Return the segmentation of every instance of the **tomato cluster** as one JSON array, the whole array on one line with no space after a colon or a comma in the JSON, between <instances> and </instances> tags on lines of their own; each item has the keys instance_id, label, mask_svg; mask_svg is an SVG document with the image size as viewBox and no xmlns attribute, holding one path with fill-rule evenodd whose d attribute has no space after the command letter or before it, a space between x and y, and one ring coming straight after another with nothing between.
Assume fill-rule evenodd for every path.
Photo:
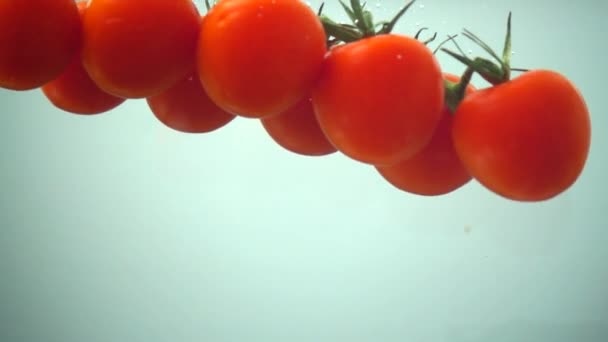
<instances>
[{"instance_id":1,"label":"tomato cluster","mask_svg":"<svg viewBox=\"0 0 608 342\"><path fill-rule=\"evenodd\" d=\"M0 87L15 90L41 89L52 104L65 111L78 114L98 114L114 109L128 99L145 99L155 117L168 127L182 132L199 133L215 131L238 117L257 119L276 142L289 151L308 156L328 155L337 151L357 161L375 167L380 175L397 188L415 194L432 196L450 193L474 179L495 193L516 201L540 201L552 198L569 188L583 171L590 145L591 125L586 103L576 87L560 73L547 70L527 71L512 79L510 63L510 28L502 59L468 30L465 34L497 59L497 63L444 50L467 66L461 78L443 71L433 51L415 37L392 33L393 26L414 2L409 2L391 21L375 24L370 14L358 0L343 5L353 24L337 23L298 0L220 0L202 17L192 0L149 0L127 1L105 0L44 0L30 1L4 0L0 2ZM476 73L491 83L490 87L476 91L469 83Z\"/></svg>"}]
</instances>

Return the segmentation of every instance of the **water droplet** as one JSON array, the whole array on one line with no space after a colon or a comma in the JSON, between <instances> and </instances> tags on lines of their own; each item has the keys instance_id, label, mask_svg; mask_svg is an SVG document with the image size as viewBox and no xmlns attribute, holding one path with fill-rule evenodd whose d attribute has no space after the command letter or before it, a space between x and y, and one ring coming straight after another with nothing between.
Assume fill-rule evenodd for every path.
<instances>
[{"instance_id":1,"label":"water droplet","mask_svg":"<svg viewBox=\"0 0 608 342\"><path fill-rule=\"evenodd\" d=\"M420 4L419 7L420 9L424 9L425 7L425 5L424 4Z\"/></svg>"},{"instance_id":2,"label":"water droplet","mask_svg":"<svg viewBox=\"0 0 608 342\"><path fill-rule=\"evenodd\" d=\"M402 54L398 54L396 57L397 60L402 60L403 59L403 55Z\"/></svg>"},{"instance_id":3,"label":"water droplet","mask_svg":"<svg viewBox=\"0 0 608 342\"><path fill-rule=\"evenodd\" d=\"M470 49L468 50L468 54L472 54L473 51Z\"/></svg>"}]
</instances>

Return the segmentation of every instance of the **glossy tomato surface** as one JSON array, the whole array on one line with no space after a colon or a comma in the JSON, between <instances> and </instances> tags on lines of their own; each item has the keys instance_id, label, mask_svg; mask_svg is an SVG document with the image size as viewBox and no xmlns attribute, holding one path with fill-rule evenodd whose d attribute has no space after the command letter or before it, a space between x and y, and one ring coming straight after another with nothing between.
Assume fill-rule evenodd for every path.
<instances>
[{"instance_id":1,"label":"glossy tomato surface","mask_svg":"<svg viewBox=\"0 0 608 342\"><path fill-rule=\"evenodd\" d=\"M59 76L72 60L80 45L81 33L81 23L77 7L73 0L1 0L0 4L0 87L16 90L27 90L37 88Z\"/></svg>"},{"instance_id":2,"label":"glossy tomato surface","mask_svg":"<svg viewBox=\"0 0 608 342\"><path fill-rule=\"evenodd\" d=\"M431 141L419 152L412 157L391 166L377 167L378 172L390 183L397 188L415 194L427 196L434 196L447 194L467 184L472 178L461 161L454 148L452 138L453 114L448 107L444 106L439 124L435 130ZM459 78L455 75L447 74L443 77L452 82L458 82ZM471 84L466 88L466 96L476 90Z\"/></svg>"},{"instance_id":3,"label":"glossy tomato surface","mask_svg":"<svg viewBox=\"0 0 608 342\"><path fill-rule=\"evenodd\" d=\"M194 73L189 76L172 87L160 94L147 98L147 103L158 120L167 126L175 130L188 133L204 133L213 131L225 125L234 119L235 116L223 110L210 100L203 88L197 76Z\"/></svg>"},{"instance_id":4,"label":"glossy tomato surface","mask_svg":"<svg viewBox=\"0 0 608 342\"><path fill-rule=\"evenodd\" d=\"M377 165L393 165L412 156L418 152L429 142L440 119L443 107L444 90L443 79L439 64L430 50L420 42L412 38L398 35L380 35L333 48L326 58L320 79L313 92L313 103L321 127L332 144L349 157L362 162Z\"/></svg>"},{"instance_id":5,"label":"glossy tomato surface","mask_svg":"<svg viewBox=\"0 0 608 342\"><path fill-rule=\"evenodd\" d=\"M113 109L125 101L125 99L111 95L100 89L91 79L83 66L80 51L73 58L71 62L59 77L48 83L43 86L42 90L45 96L57 107L65 111L77 114L98 114ZM82 16L88 3L83 1L77 3L80 14Z\"/></svg>"},{"instance_id":6,"label":"glossy tomato surface","mask_svg":"<svg viewBox=\"0 0 608 342\"><path fill-rule=\"evenodd\" d=\"M194 3L190 0L139 0L135 1L113 0L95 0L90 3L83 18L84 41L83 60L85 68L96 84L105 91L114 95L127 98L142 98L158 94L187 76L194 66L196 47L199 31L200 16Z\"/></svg>"},{"instance_id":7,"label":"glossy tomato surface","mask_svg":"<svg viewBox=\"0 0 608 342\"><path fill-rule=\"evenodd\" d=\"M330 143L322 131L317 121L310 97L305 97L294 106L281 114L263 118L261 120L263 126L267 132L277 144L292 152L304 155L313 156L318 156L330 154L336 152L336 148Z\"/></svg>"},{"instance_id":8,"label":"glossy tomato surface","mask_svg":"<svg viewBox=\"0 0 608 342\"><path fill-rule=\"evenodd\" d=\"M302 0L225 0L219 2L205 17L202 24L198 52L198 68L201 80L209 96L221 107L230 112L247 117L259 118L280 113L288 109L309 93L318 76L326 49L324 30L317 16Z\"/></svg>"},{"instance_id":9,"label":"glossy tomato surface","mask_svg":"<svg viewBox=\"0 0 608 342\"><path fill-rule=\"evenodd\" d=\"M476 92L465 98L456 111L453 132L455 148L464 164L471 174L489 189L507 198L520 201L539 201L551 198L563 192L573 184L582 172L589 152L591 137L590 117L585 101L577 89L567 78L553 71L535 70L523 74L509 82Z\"/></svg>"}]
</instances>

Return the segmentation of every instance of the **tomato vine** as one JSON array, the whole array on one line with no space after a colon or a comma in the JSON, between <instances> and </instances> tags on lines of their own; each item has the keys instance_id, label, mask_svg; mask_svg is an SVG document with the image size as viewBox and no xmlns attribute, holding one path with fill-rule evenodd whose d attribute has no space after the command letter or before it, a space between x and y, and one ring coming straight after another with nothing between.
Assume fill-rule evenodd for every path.
<instances>
[{"instance_id":1,"label":"tomato vine","mask_svg":"<svg viewBox=\"0 0 608 342\"><path fill-rule=\"evenodd\" d=\"M311 156L329 155L337 151L353 159L377 168L400 189L420 194L441 194L465 183L470 175L492 191L515 201L543 201L568 189L582 172L589 150L591 131L589 113L582 95L571 81L556 71L512 68L512 13L508 15L504 44L500 54L467 28L457 35L450 35L433 50L428 46L436 40L437 32L424 40L425 26L412 35L394 33L395 27L417 0L407 0L389 20L376 20L366 4L358 0L338 1L351 22L341 24L324 12L324 3L316 12L300 0L204 0L205 13L202 17L192 0L119 2L110 0L1 1L0 10L0 87L16 91L40 88L54 106L71 113L99 113L111 110L128 99L146 98L154 115L165 125L182 132L209 133L239 117L258 119L276 143L293 152ZM443 71L436 58L436 52L443 52L466 66L459 78ZM469 40L490 56L470 58L458 45L459 36ZM471 92L471 81L476 74L489 83L489 87ZM446 183L444 190L429 187ZM106 25L119 19L121 25ZM444 47L451 42L456 49Z\"/></svg>"}]
</instances>

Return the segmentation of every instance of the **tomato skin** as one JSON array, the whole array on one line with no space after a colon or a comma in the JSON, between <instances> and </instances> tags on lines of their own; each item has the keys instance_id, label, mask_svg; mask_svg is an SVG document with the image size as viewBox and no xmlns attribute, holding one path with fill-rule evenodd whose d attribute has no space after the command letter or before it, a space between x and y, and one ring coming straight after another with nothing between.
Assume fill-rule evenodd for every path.
<instances>
[{"instance_id":1,"label":"tomato skin","mask_svg":"<svg viewBox=\"0 0 608 342\"><path fill-rule=\"evenodd\" d=\"M317 121L312 103L311 97L305 97L294 106L281 114L262 118L261 122L264 128L273 140L285 149L298 154L310 156L319 156L331 154L337 151L335 147L328 141L321 129Z\"/></svg>"},{"instance_id":2,"label":"tomato skin","mask_svg":"<svg viewBox=\"0 0 608 342\"><path fill-rule=\"evenodd\" d=\"M381 176L398 189L414 194L426 196L435 196L447 194L467 184L472 178L462 163L454 148L452 138L453 114L448 107L444 106L439 124L435 130L431 141L419 152L412 157L391 166L375 167ZM455 83L460 79L456 75L445 74L444 78ZM476 90L473 86L469 85L466 90L466 97Z\"/></svg>"},{"instance_id":3,"label":"tomato skin","mask_svg":"<svg viewBox=\"0 0 608 342\"><path fill-rule=\"evenodd\" d=\"M165 125L177 131L188 133L205 133L213 131L227 124L235 118L235 116L226 112L213 103L204 90L196 73L192 74L167 90L157 95L147 98L147 102L155 117Z\"/></svg>"},{"instance_id":4,"label":"tomato skin","mask_svg":"<svg viewBox=\"0 0 608 342\"><path fill-rule=\"evenodd\" d=\"M81 33L81 23L77 7L73 0L38 0L34 1L18 0L1 0L0 5L0 87L15 90L28 90L37 88L59 76L64 69L69 64L80 45Z\"/></svg>"},{"instance_id":5,"label":"tomato skin","mask_svg":"<svg viewBox=\"0 0 608 342\"><path fill-rule=\"evenodd\" d=\"M423 44L412 38L398 35L380 35L333 48L327 55L319 81L313 91L313 102L320 125L328 138L337 149L355 160L374 165L393 165L414 155L428 143L440 119L443 106L444 90L442 74L438 63L430 50Z\"/></svg>"},{"instance_id":6,"label":"tomato skin","mask_svg":"<svg viewBox=\"0 0 608 342\"><path fill-rule=\"evenodd\" d=\"M143 98L155 95L167 89L188 75L194 66L197 40L199 32L200 16L194 3L190 0L141 0L135 1L113 0L94 0L89 5L83 19L84 44L83 53L83 61L85 68L96 84L106 92L123 98Z\"/></svg>"},{"instance_id":7,"label":"tomato skin","mask_svg":"<svg viewBox=\"0 0 608 342\"><path fill-rule=\"evenodd\" d=\"M536 70L525 73L506 83L476 92L465 98L456 111L453 132L454 146L466 168L479 182L492 191L506 198L518 201L543 201L556 196L571 186L581 174L587 159L591 137L590 116L583 97L570 81L556 72L545 70Z\"/></svg>"},{"instance_id":8,"label":"tomato skin","mask_svg":"<svg viewBox=\"0 0 608 342\"><path fill-rule=\"evenodd\" d=\"M49 101L58 108L70 113L77 114L90 115L103 113L115 108L124 102L125 98L116 97L101 90L90 78L82 65L79 53L60 76L42 87L42 91Z\"/></svg>"},{"instance_id":9,"label":"tomato skin","mask_svg":"<svg viewBox=\"0 0 608 342\"><path fill-rule=\"evenodd\" d=\"M325 34L320 21L316 15L304 2L297 0L223 0L211 9L202 22L198 51L198 67L200 79L207 92L214 102L229 112L246 117L257 118L278 114L288 109L309 93L318 76L326 49Z\"/></svg>"},{"instance_id":10,"label":"tomato skin","mask_svg":"<svg viewBox=\"0 0 608 342\"><path fill-rule=\"evenodd\" d=\"M59 77L41 87L44 95L57 107L65 111L76 114L83 114L87 115L103 113L112 109L123 103L125 99L111 95L101 90L90 78L83 66L80 51L73 58L71 62ZM87 2L77 2L78 9L81 17L86 9Z\"/></svg>"}]
</instances>

